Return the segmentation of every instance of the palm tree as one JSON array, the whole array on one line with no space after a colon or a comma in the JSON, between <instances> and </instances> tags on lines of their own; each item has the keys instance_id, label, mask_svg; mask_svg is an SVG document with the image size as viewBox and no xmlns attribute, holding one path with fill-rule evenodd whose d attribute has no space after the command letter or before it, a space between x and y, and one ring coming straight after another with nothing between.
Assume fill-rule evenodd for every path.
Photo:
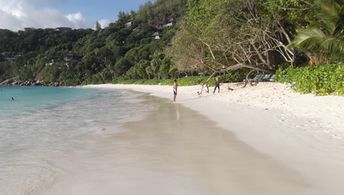
<instances>
[{"instance_id":1,"label":"palm tree","mask_svg":"<svg viewBox=\"0 0 344 195\"><path fill-rule=\"evenodd\" d=\"M152 57L152 59L150 63L150 67L155 79L159 80L161 79L160 70L160 68L162 64L162 62L164 58L164 54L160 52L156 51L156 53L155 51Z\"/></svg>"},{"instance_id":2,"label":"palm tree","mask_svg":"<svg viewBox=\"0 0 344 195\"><path fill-rule=\"evenodd\" d=\"M344 49L344 6L343 0L319 0L315 2L319 9L316 15L316 21L303 31L299 32L293 41L291 45L305 51L311 62L317 64L327 62L331 59L338 57L343 59Z\"/></svg>"}]
</instances>

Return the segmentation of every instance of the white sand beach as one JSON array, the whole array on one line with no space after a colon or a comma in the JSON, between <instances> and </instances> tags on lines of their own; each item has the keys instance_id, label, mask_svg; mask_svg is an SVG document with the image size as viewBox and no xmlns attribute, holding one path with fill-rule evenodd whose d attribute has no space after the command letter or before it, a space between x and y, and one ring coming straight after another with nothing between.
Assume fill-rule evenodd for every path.
<instances>
[{"instance_id":1,"label":"white sand beach","mask_svg":"<svg viewBox=\"0 0 344 195\"><path fill-rule=\"evenodd\" d=\"M176 104L181 104L198 112L214 122L220 127L229 131L237 138L257 151L279 162L302 175L310 186L312 190L300 194L324 194L339 195L344 194L343 182L344 168L344 97L333 96L321 97L308 94L304 95L295 92L287 85L276 83L260 83L256 86L241 88L242 84L223 84L221 93L196 95L201 86L179 87L177 100ZM91 85L85 87L131 90L148 93L154 96L172 99L172 90L171 86L125 85L104 84L106 85ZM232 91L227 90L228 85L235 90Z\"/></svg>"}]
</instances>

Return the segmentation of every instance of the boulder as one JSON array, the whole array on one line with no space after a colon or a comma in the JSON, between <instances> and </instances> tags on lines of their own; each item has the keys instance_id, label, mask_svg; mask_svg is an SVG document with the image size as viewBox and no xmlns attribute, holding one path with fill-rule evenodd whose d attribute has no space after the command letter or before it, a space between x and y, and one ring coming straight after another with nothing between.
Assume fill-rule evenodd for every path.
<instances>
[{"instance_id":1,"label":"boulder","mask_svg":"<svg viewBox=\"0 0 344 195\"><path fill-rule=\"evenodd\" d=\"M13 81L14 83L15 78L11 78L9 79L8 79L4 81L3 80L0 84L0 86L7 86L12 84Z\"/></svg>"}]
</instances>

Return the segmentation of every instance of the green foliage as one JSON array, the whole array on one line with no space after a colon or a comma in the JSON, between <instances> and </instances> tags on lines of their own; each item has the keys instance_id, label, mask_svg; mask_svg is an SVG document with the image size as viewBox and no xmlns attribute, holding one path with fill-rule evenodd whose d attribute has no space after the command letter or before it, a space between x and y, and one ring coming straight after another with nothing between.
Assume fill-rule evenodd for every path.
<instances>
[{"instance_id":1,"label":"green foliage","mask_svg":"<svg viewBox=\"0 0 344 195\"><path fill-rule=\"evenodd\" d=\"M310 52L320 57L332 56L324 62L343 62L343 5L342 0L235 0L155 0L145 4L136 12L120 12L117 21L102 29L98 22L95 30L89 29L74 30L70 28L44 29L27 28L18 32L12 32L8 30L0 30L0 81L13 77L17 77L23 80L43 80L48 83L59 82L64 85L71 85L112 82L121 83L159 84L170 85L174 82L171 78L181 77L180 71L204 72L208 75L211 71L220 70L235 64L240 64L273 69L280 64L287 64L292 56L298 63L298 55L292 55L294 51L291 47L285 56L278 55L295 36L297 28L304 29L295 39L294 45L301 49L301 54ZM334 93L343 94L343 65L326 66L322 67L309 67L301 69L290 68L278 71L279 79L286 82L296 82L296 89L303 92L311 92L319 94L325 94ZM199 84L208 78L204 76L189 76L178 79L181 86ZM232 73L219 76L222 82L242 81L245 75L245 71L236 71ZM266 50L259 56L253 52L274 43L277 50ZM155 39L155 34L159 34L160 39ZM271 35L273 39L267 40Z\"/></svg>"},{"instance_id":2,"label":"green foliage","mask_svg":"<svg viewBox=\"0 0 344 195\"><path fill-rule=\"evenodd\" d=\"M136 84L155 85L172 85L174 81L174 79L164 79L160 80L152 79L148 79L130 80L122 78L120 78L115 80L114 79L113 83L118 84ZM188 86L199 85L203 82L209 77L206 76L190 76L186 77L182 77L177 79L179 87L180 86ZM214 85L212 82L210 85Z\"/></svg>"},{"instance_id":3,"label":"green foliage","mask_svg":"<svg viewBox=\"0 0 344 195\"><path fill-rule=\"evenodd\" d=\"M311 25L300 31L295 38L291 46L298 48L306 52L309 52L309 59L316 58L314 61L317 64L326 62L339 60L343 60L344 50L344 5L342 0L317 0L315 6L318 10L315 15L315 20L311 24Z\"/></svg>"},{"instance_id":4,"label":"green foliage","mask_svg":"<svg viewBox=\"0 0 344 195\"><path fill-rule=\"evenodd\" d=\"M102 29L98 21L96 24L96 30L86 29L74 30L70 28L44 29L39 29L27 28L23 31L15 32L0 29L0 81L14 77L24 80L43 80L47 83L59 82L65 85L72 85L96 83L102 83L110 81L117 77L124 77L130 79L163 78L170 78L170 73L171 63L170 59L164 56L163 51L174 35L177 27L176 23L178 22L180 17L184 16L186 9L187 0L158 0L153 3L150 2L144 5L136 12L127 13L123 12L119 13L118 21L109 25L109 27ZM160 39L156 40L152 35L157 32L160 34ZM171 22L173 26L163 26ZM153 54L159 53L158 58Z\"/></svg>"},{"instance_id":5,"label":"green foliage","mask_svg":"<svg viewBox=\"0 0 344 195\"><path fill-rule=\"evenodd\" d=\"M129 69L126 73L124 77L127 79L133 79L137 78L148 79L149 77L149 76L146 71L146 69L150 64L151 63L147 60L142 60L136 64Z\"/></svg>"},{"instance_id":6,"label":"green foliage","mask_svg":"<svg viewBox=\"0 0 344 195\"><path fill-rule=\"evenodd\" d=\"M260 4L264 7L268 15L273 16L271 17L278 16L276 17L284 16L283 21L291 25L298 27L308 23L306 21L310 20L313 15L312 5L314 2L314 0L277 0L279 1L273 0L259 0Z\"/></svg>"},{"instance_id":7,"label":"green foliage","mask_svg":"<svg viewBox=\"0 0 344 195\"><path fill-rule=\"evenodd\" d=\"M101 25L97 20L96 25L96 30L98 31L102 29L102 26Z\"/></svg>"},{"instance_id":8,"label":"green foliage","mask_svg":"<svg viewBox=\"0 0 344 195\"><path fill-rule=\"evenodd\" d=\"M186 86L199 85L203 83L201 82L203 82L209 77L207 76L187 76L189 77L184 77L177 79L179 87L180 86ZM169 84L171 85L173 84L173 80L172 80L169 82L165 84Z\"/></svg>"},{"instance_id":9,"label":"green foliage","mask_svg":"<svg viewBox=\"0 0 344 195\"><path fill-rule=\"evenodd\" d=\"M331 94L344 95L344 64L336 64L334 65L325 65L311 66L296 68L291 67L284 69L279 69L276 73L276 80L280 82L286 83L290 83L294 84L294 89L302 93L313 93L319 95L327 95Z\"/></svg>"},{"instance_id":10,"label":"green foliage","mask_svg":"<svg viewBox=\"0 0 344 195\"><path fill-rule=\"evenodd\" d=\"M46 82L59 81L60 75L66 67L61 67L61 60L67 55L68 51L72 50L74 45L79 39L84 37L91 32L89 29L83 29L75 30L68 28L46 29L37 29L27 28L23 31L13 32L6 30L0 30L0 42L0 56L4 59L0 61L0 67L7 67L0 74L0 80L3 80L7 78L16 77L22 80L46 79ZM53 67L47 66L50 62L55 65Z\"/></svg>"},{"instance_id":11,"label":"green foliage","mask_svg":"<svg viewBox=\"0 0 344 195\"><path fill-rule=\"evenodd\" d=\"M234 71L236 72L232 72L222 75L220 75L219 78L220 81L225 83L232 82L239 82L243 81L246 77L246 75L244 71Z\"/></svg>"},{"instance_id":12,"label":"green foliage","mask_svg":"<svg viewBox=\"0 0 344 195\"><path fill-rule=\"evenodd\" d=\"M185 12L187 7L187 0L157 0L153 3L150 1L140 7L139 11L134 15L134 19L135 19L134 23L140 25L138 26L143 26L147 25L149 26L160 27L169 22L173 21L175 22L180 16L184 15Z\"/></svg>"},{"instance_id":13,"label":"green foliage","mask_svg":"<svg viewBox=\"0 0 344 195\"><path fill-rule=\"evenodd\" d=\"M189 21L195 33L200 33L207 29L207 28L211 22L219 13L229 1L230 0L189 0L188 3L189 7L188 14Z\"/></svg>"},{"instance_id":14,"label":"green foliage","mask_svg":"<svg viewBox=\"0 0 344 195\"><path fill-rule=\"evenodd\" d=\"M208 71L209 74L220 71L225 68L230 71L235 71L238 69L254 69L258 68L267 72L275 70L278 65L284 63L291 64L295 62L294 51L286 47L293 37L296 27L304 25L307 21L302 17L305 17L305 12L309 11L312 0L296 1L298 0L280 0L282 1L271 0L188 0L189 4L187 17L180 30L176 33L171 46L168 51L178 68L184 70Z\"/></svg>"}]
</instances>

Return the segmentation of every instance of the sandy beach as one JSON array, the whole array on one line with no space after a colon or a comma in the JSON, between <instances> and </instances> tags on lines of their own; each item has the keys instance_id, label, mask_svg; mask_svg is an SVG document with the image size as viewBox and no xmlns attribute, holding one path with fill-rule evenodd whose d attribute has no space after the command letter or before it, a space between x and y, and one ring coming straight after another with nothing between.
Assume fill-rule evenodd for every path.
<instances>
[{"instance_id":1,"label":"sandy beach","mask_svg":"<svg viewBox=\"0 0 344 195\"><path fill-rule=\"evenodd\" d=\"M263 190L261 194L283 194L282 192L289 194L343 194L342 179L344 172L344 158L343 154L344 148L344 115L344 97L329 96L325 97L318 97L310 94L304 95L296 93L287 85L276 83L261 83L257 86L242 88L240 84L225 84L221 85L222 90L221 94L208 94L196 95L201 86L180 87L178 92L177 103L171 105L181 105L196 111L209 122L233 135L234 139L247 146L253 154L247 155L254 159L237 160L240 162L251 162L247 167L262 169L256 166L255 155L262 155L265 160L272 159L278 166L263 163L267 174L272 170L281 180L281 184L289 186L287 187L274 184L274 177L268 177L261 175L254 178L252 174L237 181L244 182L248 178L253 178L252 182L263 181L277 187L267 193ZM168 86L122 85L105 84L86 87L131 90L147 93L151 95L172 100L172 88ZM226 175L222 177L203 177L210 179L206 182L215 182L215 189L221 189L223 179L227 182ZM240 194L260 194L250 191L244 192L236 191ZM198 127L198 123L204 124L198 120L189 126ZM228 85L235 90L232 91L227 90ZM215 174L222 168L213 170ZM213 156L217 158L217 150ZM213 194L227 194L225 193L209 193ZM228 147L232 148L231 144L223 148ZM242 169L235 170L240 173ZM207 136L212 137L210 132ZM192 152L197 155L197 151ZM257 186L267 186L262 184ZM212 131L211 127L208 131Z\"/></svg>"},{"instance_id":2,"label":"sandy beach","mask_svg":"<svg viewBox=\"0 0 344 195\"><path fill-rule=\"evenodd\" d=\"M49 191L43 194L55 195L62 194L70 195L81 194L87 195L100 194L119 194L142 195L148 194L155 195L167 194L180 195L218 195L237 194L246 195L255 194L259 195L292 194L316 194L314 190L303 176L294 170L236 139L232 133L218 126L204 116L190 109L178 104L172 104L167 100L146 95L142 98L144 104L154 106L156 109L141 120L127 122L121 127L125 130L107 138L96 141L89 149L89 154L76 155L72 161L75 166L70 166L71 163L66 162L65 167L69 167L66 176L59 179Z\"/></svg>"}]
</instances>

